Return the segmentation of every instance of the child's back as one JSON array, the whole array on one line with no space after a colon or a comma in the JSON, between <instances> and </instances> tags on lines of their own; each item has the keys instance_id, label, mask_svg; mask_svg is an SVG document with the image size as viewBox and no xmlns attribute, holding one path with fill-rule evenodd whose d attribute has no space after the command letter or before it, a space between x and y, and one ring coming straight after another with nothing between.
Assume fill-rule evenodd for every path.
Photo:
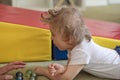
<instances>
[{"instance_id":1,"label":"child's back","mask_svg":"<svg viewBox=\"0 0 120 80\"><path fill-rule=\"evenodd\" d=\"M120 79L120 55L118 55L118 53L114 50L102 47L97 44L93 42L93 41L92 39L89 43L87 40L83 40L81 44L77 45L72 51L74 53L71 55L76 56L78 57L76 61L78 64L78 62L83 60L80 60L83 59L85 62L86 60L86 67L85 65L84 70L96 76L107 78ZM84 54L85 58L83 57L81 58L81 56L83 56ZM73 64L71 61L70 64ZM79 52L78 54L76 53ZM79 62L81 63L83 62ZM73 58L74 60L74 57ZM74 63L75 65L75 62Z\"/></svg>"}]
</instances>

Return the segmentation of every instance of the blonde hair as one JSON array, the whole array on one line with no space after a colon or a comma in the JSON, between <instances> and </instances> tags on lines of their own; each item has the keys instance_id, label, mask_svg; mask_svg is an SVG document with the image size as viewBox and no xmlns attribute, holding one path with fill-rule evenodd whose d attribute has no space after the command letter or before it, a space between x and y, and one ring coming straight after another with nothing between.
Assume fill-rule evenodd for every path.
<instances>
[{"instance_id":1,"label":"blonde hair","mask_svg":"<svg viewBox=\"0 0 120 80\"><path fill-rule=\"evenodd\" d=\"M84 22L80 14L80 11L77 9L72 7L68 7L66 8L62 8L59 10L57 10L53 9L48 11L49 15L47 17L43 15L41 15L43 21L46 22L51 25L52 29L57 30L62 36L63 40L70 43L71 44L77 44L81 42L82 42L82 41L84 38L88 40L89 42L91 39L91 35L84 23Z\"/></svg>"}]
</instances>

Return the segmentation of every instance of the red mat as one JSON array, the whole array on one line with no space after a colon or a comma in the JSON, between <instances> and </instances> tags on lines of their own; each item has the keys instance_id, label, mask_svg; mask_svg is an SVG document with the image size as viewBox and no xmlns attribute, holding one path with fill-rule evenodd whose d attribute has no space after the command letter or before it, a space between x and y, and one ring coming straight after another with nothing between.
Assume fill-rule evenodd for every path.
<instances>
[{"instance_id":1,"label":"red mat","mask_svg":"<svg viewBox=\"0 0 120 80\"><path fill-rule=\"evenodd\" d=\"M40 21L40 16L41 14L45 14L45 12L41 11L37 11L25 9L19 8L14 7L0 4L0 21L5 22L13 23L18 24L26 25L36 27L42 28L49 29L49 26ZM92 35L96 36L107 37L105 38L119 39L120 41L120 24L116 23L101 21L97 20L87 19L86 18L84 19L88 27L92 33Z\"/></svg>"},{"instance_id":2,"label":"red mat","mask_svg":"<svg viewBox=\"0 0 120 80\"><path fill-rule=\"evenodd\" d=\"M85 19L85 22L89 29L92 33L92 35L97 36L99 36L109 38L116 39L120 40L120 24L111 22L100 21L98 20L86 19L85 17L84 21Z\"/></svg>"},{"instance_id":3,"label":"red mat","mask_svg":"<svg viewBox=\"0 0 120 80\"><path fill-rule=\"evenodd\" d=\"M0 21L3 22L7 22L12 23L25 25L30 26L38 27L48 29L49 27L49 26L40 21L40 15L44 13L45 15L45 12L41 11L27 10L29 9L18 8L14 7L1 4L0 5Z\"/></svg>"}]
</instances>

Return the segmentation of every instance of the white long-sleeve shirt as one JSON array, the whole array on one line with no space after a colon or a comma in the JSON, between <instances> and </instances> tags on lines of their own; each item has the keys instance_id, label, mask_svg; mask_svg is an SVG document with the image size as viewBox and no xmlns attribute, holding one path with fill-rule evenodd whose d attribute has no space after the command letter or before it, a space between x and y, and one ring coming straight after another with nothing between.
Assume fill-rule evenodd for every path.
<instances>
[{"instance_id":1,"label":"white long-sleeve shirt","mask_svg":"<svg viewBox=\"0 0 120 80\"><path fill-rule=\"evenodd\" d=\"M114 50L102 47L97 44L93 42L93 41L92 39L89 43L87 40L82 40L84 41L80 44L79 44L72 49L69 54L71 57L71 61L70 59L69 65L84 64L86 64L84 68L85 71L99 77L105 78L120 79L120 55L118 55L118 53ZM68 57L69 59L69 56Z\"/></svg>"}]
</instances>

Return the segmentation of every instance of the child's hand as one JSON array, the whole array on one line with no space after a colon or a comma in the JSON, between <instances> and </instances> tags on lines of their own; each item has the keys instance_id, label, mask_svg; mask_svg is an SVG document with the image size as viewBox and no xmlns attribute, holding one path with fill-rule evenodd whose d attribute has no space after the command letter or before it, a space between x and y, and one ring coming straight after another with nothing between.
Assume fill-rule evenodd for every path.
<instances>
[{"instance_id":1,"label":"child's hand","mask_svg":"<svg viewBox=\"0 0 120 80\"><path fill-rule=\"evenodd\" d=\"M52 63L54 64L50 64L48 67L48 70L51 75L53 76L59 74L64 73L65 69L66 68L62 65L56 63Z\"/></svg>"},{"instance_id":2,"label":"child's hand","mask_svg":"<svg viewBox=\"0 0 120 80\"><path fill-rule=\"evenodd\" d=\"M3 74L15 69L24 68L25 67L25 63L24 62L16 61L17 62L12 62L8 64L7 65L0 68L0 74Z\"/></svg>"},{"instance_id":3,"label":"child's hand","mask_svg":"<svg viewBox=\"0 0 120 80\"><path fill-rule=\"evenodd\" d=\"M0 75L0 80L13 80L13 76L11 75Z\"/></svg>"},{"instance_id":4,"label":"child's hand","mask_svg":"<svg viewBox=\"0 0 120 80\"><path fill-rule=\"evenodd\" d=\"M17 62L12 62L5 66L8 70L8 71L16 69L23 68L25 67L25 63L20 61L15 61Z\"/></svg>"}]
</instances>

